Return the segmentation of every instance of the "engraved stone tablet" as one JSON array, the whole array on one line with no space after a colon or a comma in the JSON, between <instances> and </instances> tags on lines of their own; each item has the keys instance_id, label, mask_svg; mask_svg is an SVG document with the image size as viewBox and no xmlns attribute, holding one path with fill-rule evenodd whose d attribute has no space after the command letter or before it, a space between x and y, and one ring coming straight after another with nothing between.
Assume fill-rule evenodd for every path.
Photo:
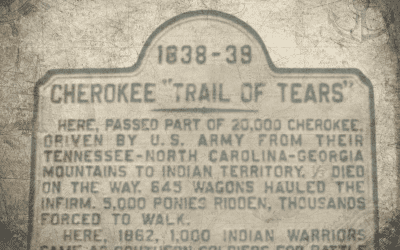
<instances>
[{"instance_id":1,"label":"engraved stone tablet","mask_svg":"<svg viewBox=\"0 0 400 250\"><path fill-rule=\"evenodd\" d=\"M373 91L370 81L357 69L279 69L274 66L261 39L253 29L233 16L215 11L199 11L182 14L168 21L155 30L144 45L137 63L131 68L109 69L51 70L37 83L32 159L30 249L50 250L73 249L108 250L280 250L375 249L374 237L378 224Z\"/></svg>"}]
</instances>

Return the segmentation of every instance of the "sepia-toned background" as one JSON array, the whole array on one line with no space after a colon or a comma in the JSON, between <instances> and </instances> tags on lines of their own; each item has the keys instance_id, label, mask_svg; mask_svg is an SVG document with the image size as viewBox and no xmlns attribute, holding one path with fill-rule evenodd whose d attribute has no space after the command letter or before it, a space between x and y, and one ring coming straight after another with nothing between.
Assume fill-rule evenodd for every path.
<instances>
[{"instance_id":1,"label":"sepia-toned background","mask_svg":"<svg viewBox=\"0 0 400 250\"><path fill-rule=\"evenodd\" d=\"M392 249L397 245L400 232L397 208L400 204L399 193L397 143L398 139L396 119L400 113L397 103L399 64L397 47L400 43L399 3L385 0L261 0L160 0L156 1L106 0L0 0L0 247L22 249L26 248L28 217L29 184L33 106L33 89L36 82L50 69L65 68L116 68L132 66L136 61L144 43L151 33L165 21L177 15L188 11L205 9L218 10L234 15L255 29L263 40L276 67L287 68L358 68L370 79L374 87L375 99L379 205L381 249Z\"/></svg>"}]
</instances>

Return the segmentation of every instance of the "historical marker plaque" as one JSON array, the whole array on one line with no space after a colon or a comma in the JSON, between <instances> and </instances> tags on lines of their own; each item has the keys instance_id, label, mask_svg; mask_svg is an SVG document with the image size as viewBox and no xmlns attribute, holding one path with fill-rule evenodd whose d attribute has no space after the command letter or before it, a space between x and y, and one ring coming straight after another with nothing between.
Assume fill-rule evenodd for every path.
<instances>
[{"instance_id":1,"label":"historical marker plaque","mask_svg":"<svg viewBox=\"0 0 400 250\"><path fill-rule=\"evenodd\" d=\"M30 249L51 250L71 249L144 250L278 250L374 249L374 235L378 224L373 99L372 86L359 70L351 69L277 69L273 65L264 44L254 30L241 21L227 14L211 11L200 11L183 14L166 22L153 33L143 47L138 61L132 68L116 69L53 70L36 85L35 133L33 138Z\"/></svg>"}]
</instances>

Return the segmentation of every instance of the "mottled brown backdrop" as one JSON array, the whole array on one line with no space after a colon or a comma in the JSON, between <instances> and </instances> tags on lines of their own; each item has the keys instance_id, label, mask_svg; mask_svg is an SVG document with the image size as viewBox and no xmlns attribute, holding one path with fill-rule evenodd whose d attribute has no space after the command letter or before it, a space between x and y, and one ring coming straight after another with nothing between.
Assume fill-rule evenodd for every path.
<instances>
[{"instance_id":1,"label":"mottled brown backdrop","mask_svg":"<svg viewBox=\"0 0 400 250\"><path fill-rule=\"evenodd\" d=\"M245 21L259 33L277 67L304 68L358 68L370 79L374 87L375 95L380 225L381 249L395 249L400 234L398 208L400 202L398 191L399 184L398 175L398 136L396 132L399 125L398 88L400 32L399 5L398 0L354 0L159 0L155 1L143 0L0 0L0 247L23 249L26 245L28 222L28 204L33 104L33 89L36 82L50 69L63 68L110 68L127 67L134 64L146 39L159 25L170 18L187 11L205 9L219 10L233 15ZM357 32L356 21L362 21L357 13L362 9L366 10L364 36Z\"/></svg>"}]
</instances>

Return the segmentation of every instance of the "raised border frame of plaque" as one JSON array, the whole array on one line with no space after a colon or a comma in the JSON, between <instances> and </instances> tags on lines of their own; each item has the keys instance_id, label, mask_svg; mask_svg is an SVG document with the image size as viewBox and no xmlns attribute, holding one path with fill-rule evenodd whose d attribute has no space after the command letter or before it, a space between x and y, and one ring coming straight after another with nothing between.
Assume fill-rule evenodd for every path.
<instances>
[{"instance_id":1,"label":"raised border frame of plaque","mask_svg":"<svg viewBox=\"0 0 400 250\"><path fill-rule=\"evenodd\" d=\"M243 28L256 39L263 51L269 67L274 73L281 74L310 74L315 73L331 75L334 74L340 75L344 74L357 76L362 83L368 87L369 93L370 128L371 128L372 174L373 191L374 219L375 228L374 239L374 249L379 249L379 240L377 236L379 232L378 188L377 177L376 146L375 117L374 101L373 86L369 79L358 69L354 68L343 69L339 68L278 68L274 65L266 47L261 38L255 30L243 21L232 15L223 12L212 10L199 10L184 13L176 16L168 20L153 31L144 44L136 62L133 66L125 68L95 68L73 69L55 69L47 71L45 75L35 84L34 92L33 133L32 132L31 153L30 188L29 199L28 249L31 249L31 245L33 230L33 219L35 206L34 202L35 194L36 156L36 123L38 119L39 101L40 94L39 89L43 86L54 76L64 74L76 75L83 74L103 74L128 73L135 72L141 65L147 50L159 33L177 22L187 18L199 16L212 16L222 18L234 23Z\"/></svg>"}]
</instances>

